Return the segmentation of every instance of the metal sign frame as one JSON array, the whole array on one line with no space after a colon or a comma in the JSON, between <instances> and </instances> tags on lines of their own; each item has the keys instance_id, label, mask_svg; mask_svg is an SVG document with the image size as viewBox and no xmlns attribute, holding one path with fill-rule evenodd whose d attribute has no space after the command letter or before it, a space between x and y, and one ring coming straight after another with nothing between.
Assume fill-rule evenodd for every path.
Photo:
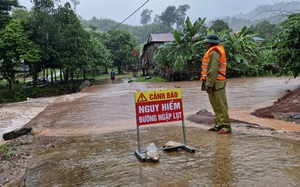
<instances>
[{"instance_id":1,"label":"metal sign frame","mask_svg":"<svg viewBox=\"0 0 300 187\"><path fill-rule=\"evenodd\" d=\"M174 121L182 121L183 136L184 144L175 148L181 148L191 153L195 153L195 149L191 147L187 146L186 140L185 123L184 125L183 107L182 102L181 89L178 88L176 89L160 90L139 92L135 92L134 96L135 96L136 119L137 125L137 133L138 149L135 150L134 153L138 159L145 163L147 157L144 155L145 151L141 151L140 140L140 131L139 126L152 124L157 123L162 123ZM174 147L170 148L159 149L161 150L174 149Z\"/></svg>"}]
</instances>

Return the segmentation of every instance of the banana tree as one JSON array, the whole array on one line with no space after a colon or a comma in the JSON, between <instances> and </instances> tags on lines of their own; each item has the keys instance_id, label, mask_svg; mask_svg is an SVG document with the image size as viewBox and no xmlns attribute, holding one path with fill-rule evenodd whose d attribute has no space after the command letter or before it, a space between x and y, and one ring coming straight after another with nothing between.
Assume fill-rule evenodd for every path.
<instances>
[{"instance_id":1,"label":"banana tree","mask_svg":"<svg viewBox=\"0 0 300 187\"><path fill-rule=\"evenodd\" d=\"M243 27L243 29L236 33L227 32L220 36L220 38L223 38L223 44L225 48L227 55L227 74L229 77L252 76L257 76L261 61L260 58L260 54L259 50L258 45L252 38L256 35L254 31L249 31L247 27Z\"/></svg>"},{"instance_id":2,"label":"banana tree","mask_svg":"<svg viewBox=\"0 0 300 187\"><path fill-rule=\"evenodd\" d=\"M192 24L188 16L183 26L182 31L174 30L172 33L175 41L173 43L169 43L162 46L157 51L154 57L155 60L162 73L164 77L169 76L173 76L175 71L179 76L189 79L199 76L201 59L199 59L203 56L204 50L203 40L205 35L205 29L204 25L205 19L200 18L193 23Z\"/></svg>"},{"instance_id":3,"label":"banana tree","mask_svg":"<svg viewBox=\"0 0 300 187\"><path fill-rule=\"evenodd\" d=\"M204 47L202 40L204 37L206 33L204 25L206 19L205 18L203 19L199 18L192 24L189 18L190 17L187 17L182 32L175 30L173 31L173 35L177 46L177 50L184 54L186 61L184 62L198 61L199 63L198 59L204 55L200 53L199 53Z\"/></svg>"}]
</instances>

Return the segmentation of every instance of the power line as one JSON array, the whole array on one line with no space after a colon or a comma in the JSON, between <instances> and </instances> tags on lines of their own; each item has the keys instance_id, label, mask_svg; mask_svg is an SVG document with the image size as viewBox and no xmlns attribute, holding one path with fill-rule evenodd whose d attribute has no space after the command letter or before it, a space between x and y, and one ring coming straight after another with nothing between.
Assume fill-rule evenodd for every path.
<instances>
[{"instance_id":1,"label":"power line","mask_svg":"<svg viewBox=\"0 0 300 187\"><path fill-rule=\"evenodd\" d=\"M112 30L113 30L119 26L123 23L128 19L140 9L147 3L148 3L149 0L148 0L136 10L130 15L120 23L118 25L111 29Z\"/></svg>"}]
</instances>

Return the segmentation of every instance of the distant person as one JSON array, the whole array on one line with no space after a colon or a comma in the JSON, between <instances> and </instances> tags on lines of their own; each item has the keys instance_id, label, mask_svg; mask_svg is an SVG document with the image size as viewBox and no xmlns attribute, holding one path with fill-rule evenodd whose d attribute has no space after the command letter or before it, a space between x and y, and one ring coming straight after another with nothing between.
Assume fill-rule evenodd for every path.
<instances>
[{"instance_id":1,"label":"distant person","mask_svg":"<svg viewBox=\"0 0 300 187\"><path fill-rule=\"evenodd\" d=\"M111 80L114 80L115 78L115 73L113 69L112 70L110 74L111 74Z\"/></svg>"},{"instance_id":2,"label":"distant person","mask_svg":"<svg viewBox=\"0 0 300 187\"><path fill-rule=\"evenodd\" d=\"M202 80L202 86L201 90L207 92L209 100L215 114L214 119L214 123L213 127L208 130L210 131L218 131L218 134L225 134L231 132L231 125L229 116L228 111L228 107L225 89L226 83L226 55L225 50L222 44L220 44L219 40L217 35L212 34L207 36L205 40L204 40L207 51L203 58L201 69L201 76L200 80Z\"/></svg>"}]
</instances>

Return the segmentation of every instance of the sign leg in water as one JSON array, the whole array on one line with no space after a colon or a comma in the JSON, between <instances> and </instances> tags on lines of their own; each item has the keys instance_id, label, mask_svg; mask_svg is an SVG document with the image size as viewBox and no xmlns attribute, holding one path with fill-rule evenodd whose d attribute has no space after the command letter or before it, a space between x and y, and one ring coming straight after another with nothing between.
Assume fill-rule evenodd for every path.
<instances>
[{"instance_id":1,"label":"sign leg in water","mask_svg":"<svg viewBox=\"0 0 300 187\"><path fill-rule=\"evenodd\" d=\"M139 126L152 124L176 121L182 121L183 128L184 142L185 146L183 148L191 153L196 151L192 148L186 146L186 139L184 125L184 120L183 107L182 100L181 89L177 88L178 89L160 90L139 92L135 92L134 96L135 100L136 117L138 137L138 150L135 151L136 154L143 162L144 160L143 156L140 153L140 143L139 130Z\"/></svg>"}]
</instances>

